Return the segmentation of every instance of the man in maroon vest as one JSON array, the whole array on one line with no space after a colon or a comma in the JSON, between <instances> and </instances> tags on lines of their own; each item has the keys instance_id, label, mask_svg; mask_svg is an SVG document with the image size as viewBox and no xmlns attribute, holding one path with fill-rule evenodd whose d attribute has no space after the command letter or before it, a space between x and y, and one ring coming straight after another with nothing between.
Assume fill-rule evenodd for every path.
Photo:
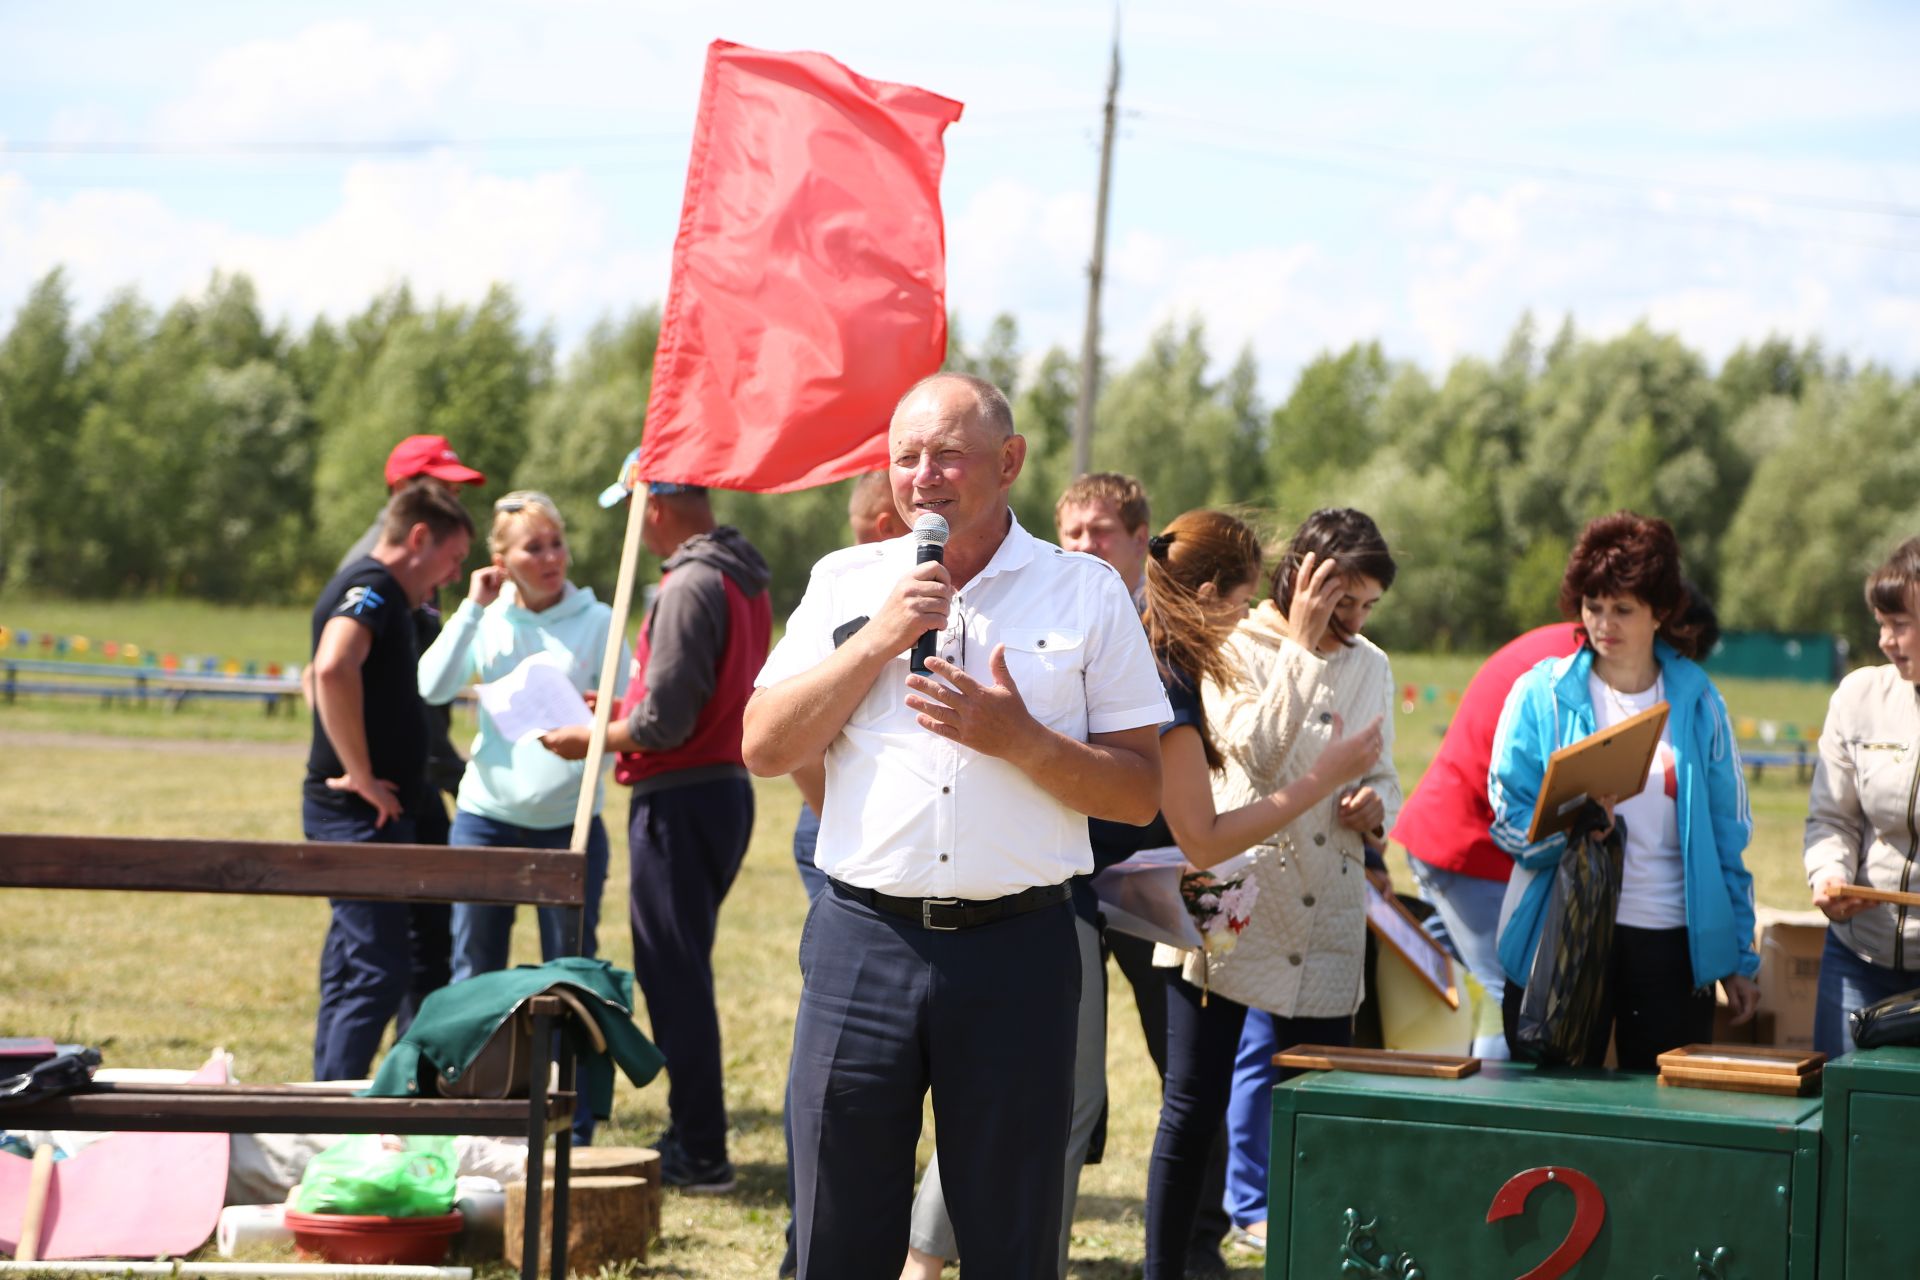
<instances>
[{"instance_id":1,"label":"man in maroon vest","mask_svg":"<svg viewBox=\"0 0 1920 1280\"><path fill-rule=\"evenodd\" d=\"M615 777L632 788L629 831L630 909L635 973L648 1006L654 1039L668 1061L670 1126L659 1142L663 1181L691 1192L722 1193L734 1187L734 1170L727 1153L720 1036L711 959L718 913L747 850L755 808L741 749L743 709L769 648L771 621L767 562L736 528L716 525L705 488L650 482L641 539L664 564L660 587L636 643L627 694L608 725L608 749L619 753ZM564 757L584 757L589 729L550 732L541 740ZM636 484L634 451L621 471L622 478L601 495L602 507L624 502Z\"/></svg>"}]
</instances>

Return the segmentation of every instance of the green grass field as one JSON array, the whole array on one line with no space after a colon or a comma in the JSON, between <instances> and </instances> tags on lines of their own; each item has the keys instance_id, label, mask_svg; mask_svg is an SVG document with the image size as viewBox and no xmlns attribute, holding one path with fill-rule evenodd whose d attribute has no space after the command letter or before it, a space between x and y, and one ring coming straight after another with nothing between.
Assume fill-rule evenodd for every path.
<instances>
[{"instance_id":1,"label":"green grass field","mask_svg":"<svg viewBox=\"0 0 1920 1280\"><path fill-rule=\"evenodd\" d=\"M0 1035L37 1034L100 1045L109 1064L195 1067L215 1044L233 1050L242 1079L302 1079L308 1070L319 944L326 924L326 904L295 899L19 892L8 895L0 922ZM265 717L258 708L189 704L182 711L103 706L92 700L24 699L0 708L0 828L17 831L298 839L298 790L308 729L304 716ZM651 1262L624 1275L715 1280L771 1276L779 1256L784 1218L780 1098L799 977L794 956L806 904L787 844L799 802L792 786L776 780L757 785L758 818L749 855L723 915L716 959L740 1192L714 1200L668 1195L662 1240ZM1108 1072L1112 1106L1106 1161L1083 1174L1071 1274L1081 1280L1118 1280L1139 1274L1146 1161L1157 1116L1157 1087L1127 986L1115 976L1110 988ZM304 655L306 611L167 604L107 607L0 599L0 625L107 636L180 651L299 661ZM1752 789L1757 830L1749 857L1763 903L1796 909L1806 904L1798 867L1805 789L1788 771L1773 770ZM1408 655L1395 658L1396 680L1423 690L1412 711L1396 717L1395 761L1410 789L1436 748L1449 710L1445 690L1463 688L1478 659ZM1819 687L1727 681L1722 687L1736 715L1798 723L1817 732L1827 691ZM624 918L624 790L615 787L608 805L615 858L601 937L602 953L623 966L631 955ZM623 1083L606 1142L645 1142L665 1124L663 1082L636 1092ZM516 932L516 961L537 959L537 939L528 919ZM1258 1276L1258 1258L1239 1253L1235 1276Z\"/></svg>"}]
</instances>

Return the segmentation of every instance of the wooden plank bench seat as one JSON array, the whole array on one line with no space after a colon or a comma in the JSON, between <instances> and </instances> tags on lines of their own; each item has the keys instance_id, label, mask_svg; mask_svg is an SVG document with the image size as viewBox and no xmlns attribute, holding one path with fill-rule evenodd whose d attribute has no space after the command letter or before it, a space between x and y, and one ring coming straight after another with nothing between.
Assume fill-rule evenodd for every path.
<instances>
[{"instance_id":1,"label":"wooden plank bench seat","mask_svg":"<svg viewBox=\"0 0 1920 1280\"><path fill-rule=\"evenodd\" d=\"M468 902L581 907L585 892L584 857L565 851L494 848L483 852L434 846L162 839L0 833L0 888L289 895L411 902ZM553 1087L555 1030L572 1013L565 1000L539 995L523 1006L533 1028L526 1097L502 1100L356 1097L350 1088L305 1085L94 1083L78 1091L1 1111L9 1128L183 1132L285 1132L519 1136L527 1138L526 1183L539 1188L545 1179L546 1141L553 1140L551 1276L565 1278L574 1063L565 1037L558 1038L558 1087ZM537 1280L541 1251L541 1196L530 1195L527 1206L521 1273L525 1280Z\"/></svg>"}]
</instances>

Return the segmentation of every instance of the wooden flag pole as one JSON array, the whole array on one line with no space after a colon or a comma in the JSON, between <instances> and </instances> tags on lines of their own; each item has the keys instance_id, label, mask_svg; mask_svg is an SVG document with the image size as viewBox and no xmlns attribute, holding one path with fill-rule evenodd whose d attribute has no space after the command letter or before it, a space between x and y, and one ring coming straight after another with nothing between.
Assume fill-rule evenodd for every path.
<instances>
[{"instance_id":1,"label":"wooden flag pole","mask_svg":"<svg viewBox=\"0 0 1920 1280\"><path fill-rule=\"evenodd\" d=\"M585 761L585 770L573 825L570 848L576 855L585 853L604 754L607 730L614 703L614 690L619 664L626 660L624 632L631 608L634 581L641 545L641 533L646 507L646 482L639 481L628 503L629 513L615 589L607 639L598 684L592 732Z\"/></svg>"}]
</instances>

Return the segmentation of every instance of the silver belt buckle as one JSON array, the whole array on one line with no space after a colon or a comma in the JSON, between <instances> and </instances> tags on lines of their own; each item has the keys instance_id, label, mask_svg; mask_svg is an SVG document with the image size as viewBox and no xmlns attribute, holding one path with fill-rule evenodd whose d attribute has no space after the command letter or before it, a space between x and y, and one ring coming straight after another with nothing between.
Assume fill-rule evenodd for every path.
<instances>
[{"instance_id":1,"label":"silver belt buckle","mask_svg":"<svg viewBox=\"0 0 1920 1280\"><path fill-rule=\"evenodd\" d=\"M923 928L940 931L958 931L960 925L939 925L932 920L932 910L936 907L960 907L961 900L954 898L946 898L934 899L922 899L922 922Z\"/></svg>"}]
</instances>

